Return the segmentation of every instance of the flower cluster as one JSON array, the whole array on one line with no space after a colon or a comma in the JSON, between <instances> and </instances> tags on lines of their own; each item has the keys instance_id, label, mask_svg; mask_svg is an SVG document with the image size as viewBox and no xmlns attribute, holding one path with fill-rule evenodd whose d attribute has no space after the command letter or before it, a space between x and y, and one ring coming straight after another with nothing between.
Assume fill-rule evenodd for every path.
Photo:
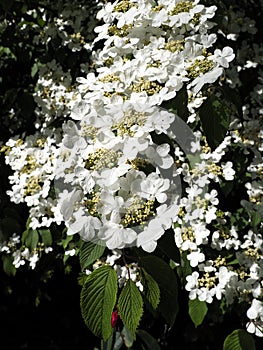
<instances>
[{"instance_id":1,"label":"flower cluster","mask_svg":"<svg viewBox=\"0 0 263 350\"><path fill-rule=\"evenodd\" d=\"M176 214L177 207L172 198L174 190L174 185L170 179L162 174L164 170L173 177L173 160L169 153L170 148L168 144L156 146L149 135L151 131L160 132L160 128L168 129L173 120L173 115L150 105L120 99L117 103L87 110L78 127L72 120L64 125L64 135L60 149L60 159L57 165L55 187L62 193L57 196L65 224L68 228L68 234L79 233L84 240L104 241L109 249L122 248L132 244L143 247L147 252L155 249L157 240L172 223L172 219Z\"/></svg>"},{"instance_id":2,"label":"flower cluster","mask_svg":"<svg viewBox=\"0 0 263 350\"><path fill-rule=\"evenodd\" d=\"M216 299L225 301L229 306L235 302L248 302L248 331L262 337L263 241L262 235L263 203L263 172L262 93L263 89L262 62L262 47L252 44L240 35L249 29L252 36L256 33L252 23L241 10L235 14L240 20L233 23L234 9L230 10L229 19L216 34L212 20L216 14L217 6L205 6L199 1L157 0L119 0L103 4L97 15L100 25L95 28L96 38L88 44L79 33L82 21L72 24L75 31L69 42L66 27L70 22L54 19L58 25L60 38L74 53L82 47L92 51L92 64L82 65L82 73L88 73L73 80L72 72L63 70L62 65L54 60L39 69L38 89L35 94L38 119L36 124L37 132L32 137L10 139L1 149L14 174L9 177L11 189L8 193L15 203L25 202L29 206L30 227L34 229L64 223L68 235L80 234L81 239L103 245L113 252L103 260L115 268L121 288L130 277L142 289L136 261L127 267L118 263L122 249L135 247L149 253L155 252L159 239L169 230L173 232L175 249L179 251L181 261L175 264L178 271L187 269L185 288L190 298L211 303ZM242 75L252 67L257 73L257 82L243 104L233 92L235 88L242 87ZM219 131L228 124L219 142L215 142L217 133L204 118L213 108L216 118L226 118L218 125ZM242 44L236 54L236 65L231 63L235 56L232 48L240 36ZM180 97L184 90L187 117L183 118ZM235 199L230 194L242 188L242 193L237 193L238 203L233 204ZM226 94L232 94L232 101L222 106L222 100L228 100ZM62 127L54 125L59 117L63 118ZM216 44L222 39L230 46ZM17 268L20 264L14 254L14 263ZM102 262L97 260L92 269L97 268ZM212 100L210 109L203 106ZM50 27L44 35L52 35Z\"/></svg>"},{"instance_id":3,"label":"flower cluster","mask_svg":"<svg viewBox=\"0 0 263 350\"><path fill-rule=\"evenodd\" d=\"M3 254L11 255L13 259L13 264L15 268L19 268L21 266L25 265L26 262L28 262L31 269L34 269L43 253L47 254L53 250L52 246L46 247L43 243L39 243L37 247L31 251L30 251L28 247L22 245L22 247L20 246L21 240L20 236L16 234L13 234L8 241L3 241L5 242L0 243L0 252Z\"/></svg>"},{"instance_id":4,"label":"flower cluster","mask_svg":"<svg viewBox=\"0 0 263 350\"><path fill-rule=\"evenodd\" d=\"M30 208L30 213L31 221L30 226L34 229L38 227L49 227L52 222L60 223L62 220L61 213L56 208L56 198L52 195L51 184L54 178L55 161L57 150L56 145L59 141L60 134L52 135L49 129L45 134L36 133L35 135L26 137L25 140L19 138L15 139L10 139L1 150L6 154L6 163L10 165L14 172L9 178L10 184L12 184L12 189L7 192L12 202L21 203L25 202Z\"/></svg>"},{"instance_id":5,"label":"flower cluster","mask_svg":"<svg viewBox=\"0 0 263 350\"><path fill-rule=\"evenodd\" d=\"M140 270L137 265L138 264L133 263L129 264L123 264L122 261L122 256L121 252L122 251L112 250L111 254L106 256L104 260L102 260L98 259L92 266L92 270L88 269L86 269L85 274L88 275L98 268L103 265L108 265L113 266L113 267L117 274L119 288L122 288L126 283L128 279L130 279L135 282L136 286L138 287L140 291L143 291L143 286L140 280Z\"/></svg>"}]
</instances>

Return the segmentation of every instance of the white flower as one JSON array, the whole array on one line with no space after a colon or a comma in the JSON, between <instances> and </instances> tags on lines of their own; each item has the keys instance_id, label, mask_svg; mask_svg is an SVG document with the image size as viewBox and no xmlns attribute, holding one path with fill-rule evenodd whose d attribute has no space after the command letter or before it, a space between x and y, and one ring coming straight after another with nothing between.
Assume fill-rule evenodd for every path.
<instances>
[{"instance_id":1,"label":"white flower","mask_svg":"<svg viewBox=\"0 0 263 350\"><path fill-rule=\"evenodd\" d=\"M76 252L76 249L75 248L65 251L65 255L74 256Z\"/></svg>"},{"instance_id":2,"label":"white flower","mask_svg":"<svg viewBox=\"0 0 263 350\"><path fill-rule=\"evenodd\" d=\"M251 321L247 323L247 331L250 333L255 333L256 336L263 337L263 302L260 301L256 299L253 299L251 306L247 311L247 316L250 320Z\"/></svg>"},{"instance_id":3,"label":"white flower","mask_svg":"<svg viewBox=\"0 0 263 350\"><path fill-rule=\"evenodd\" d=\"M198 196L203 192L202 188L198 187L199 186L195 184L191 187L186 188L186 192L188 193L188 197L192 199L193 199Z\"/></svg>"},{"instance_id":4,"label":"white flower","mask_svg":"<svg viewBox=\"0 0 263 350\"><path fill-rule=\"evenodd\" d=\"M156 165L162 169L168 169L172 167L174 163L173 158L169 155L170 147L168 144L163 144L156 147L156 148L152 146L149 146L145 152L146 156L152 161L154 165Z\"/></svg>"},{"instance_id":5,"label":"white flower","mask_svg":"<svg viewBox=\"0 0 263 350\"><path fill-rule=\"evenodd\" d=\"M163 235L165 231L161 225L154 219L149 222L147 226L144 230L143 232L139 233L137 240L137 246L140 247L140 245L144 251L149 252L149 253L154 251L157 245L157 240Z\"/></svg>"},{"instance_id":6,"label":"white flower","mask_svg":"<svg viewBox=\"0 0 263 350\"><path fill-rule=\"evenodd\" d=\"M18 250L16 251L12 254L14 259L13 262L13 266L14 264L15 268L19 268L21 266L25 264L25 261L23 256L22 256L20 251Z\"/></svg>"},{"instance_id":7,"label":"white flower","mask_svg":"<svg viewBox=\"0 0 263 350\"><path fill-rule=\"evenodd\" d=\"M251 321L246 324L246 328L248 332L254 334L259 337L263 337L263 322L259 321L260 322L255 321Z\"/></svg>"},{"instance_id":8,"label":"white flower","mask_svg":"<svg viewBox=\"0 0 263 350\"><path fill-rule=\"evenodd\" d=\"M216 67L210 71L199 76L192 81L188 86L189 89L193 88L193 92L195 95L201 90L204 85L209 83L210 84L214 83L222 74L223 72L223 68L219 67Z\"/></svg>"},{"instance_id":9,"label":"white flower","mask_svg":"<svg viewBox=\"0 0 263 350\"><path fill-rule=\"evenodd\" d=\"M118 213L124 205L124 201L123 197L119 196L114 196L111 192L106 190L102 190L100 194L100 202L98 206L97 207L98 212L99 212L104 216L105 216L113 212Z\"/></svg>"},{"instance_id":10,"label":"white flower","mask_svg":"<svg viewBox=\"0 0 263 350\"><path fill-rule=\"evenodd\" d=\"M224 47L222 51L218 49L215 50L213 59L221 65L222 67L227 68L229 67L229 62L230 62L234 59L235 55L232 48L227 46L228 47Z\"/></svg>"},{"instance_id":11,"label":"white flower","mask_svg":"<svg viewBox=\"0 0 263 350\"><path fill-rule=\"evenodd\" d=\"M205 255L203 254L199 248L198 247L196 251L192 251L191 253L187 255L187 259L189 260L190 264L192 267L196 267L199 263L205 261Z\"/></svg>"},{"instance_id":12,"label":"white flower","mask_svg":"<svg viewBox=\"0 0 263 350\"><path fill-rule=\"evenodd\" d=\"M207 224L209 224L214 220L218 217L217 216L216 214L217 208L215 207L209 207L206 212L205 215L205 219Z\"/></svg>"},{"instance_id":13,"label":"white flower","mask_svg":"<svg viewBox=\"0 0 263 350\"><path fill-rule=\"evenodd\" d=\"M98 233L98 236L103 242L104 240L106 244L109 249L116 249L116 248L120 249L131 244L136 240L137 236L136 232L133 230L129 228L125 228L121 225L119 224L109 223L105 223L100 229Z\"/></svg>"},{"instance_id":14,"label":"white flower","mask_svg":"<svg viewBox=\"0 0 263 350\"><path fill-rule=\"evenodd\" d=\"M163 179L159 177L156 173L151 173L144 179L137 179L132 182L131 187L132 192L138 195L143 198L150 199L156 198L159 203L163 203L165 202L167 198L167 194L165 192L169 189L170 185L170 183L169 179Z\"/></svg>"},{"instance_id":15,"label":"white flower","mask_svg":"<svg viewBox=\"0 0 263 350\"><path fill-rule=\"evenodd\" d=\"M207 239L210 234L210 232L206 227L205 223L204 223L200 221L198 223L198 221L194 223L193 222L191 226L192 226L194 232L196 244L199 245L207 243Z\"/></svg>"},{"instance_id":16,"label":"white flower","mask_svg":"<svg viewBox=\"0 0 263 350\"><path fill-rule=\"evenodd\" d=\"M196 271L195 270L192 274L187 276L186 279L187 282L185 288L188 291L190 291L197 288L198 287L198 283L199 273Z\"/></svg>"},{"instance_id":17,"label":"white flower","mask_svg":"<svg viewBox=\"0 0 263 350\"><path fill-rule=\"evenodd\" d=\"M36 264L39 259L38 253L33 253L33 255L28 258L30 259L28 259L30 263L29 264L29 265L33 270L36 266Z\"/></svg>"},{"instance_id":18,"label":"white flower","mask_svg":"<svg viewBox=\"0 0 263 350\"><path fill-rule=\"evenodd\" d=\"M119 259L121 256L121 255L117 250L113 250L112 253L112 255L108 255L106 259L106 263L111 265L111 266L115 265L115 261Z\"/></svg>"},{"instance_id":19,"label":"white flower","mask_svg":"<svg viewBox=\"0 0 263 350\"><path fill-rule=\"evenodd\" d=\"M79 225L76 217L76 221L73 224L69 225L69 229L67 233L68 234L79 233L83 240L96 242L98 241L97 232L100 228L102 224L100 220L96 217L91 216L87 216L86 214L82 215L81 214L80 221Z\"/></svg>"},{"instance_id":20,"label":"white flower","mask_svg":"<svg viewBox=\"0 0 263 350\"><path fill-rule=\"evenodd\" d=\"M263 302L260 301L256 299L253 299L252 303L250 307L247 311L247 317L252 320L257 319L259 317L263 319Z\"/></svg>"},{"instance_id":21,"label":"white flower","mask_svg":"<svg viewBox=\"0 0 263 350\"><path fill-rule=\"evenodd\" d=\"M216 205L218 205L219 201L217 197L218 193L214 188L210 193L205 193L204 199L205 198L207 200L209 200L211 204Z\"/></svg>"},{"instance_id":22,"label":"white flower","mask_svg":"<svg viewBox=\"0 0 263 350\"><path fill-rule=\"evenodd\" d=\"M224 178L225 178L225 180L229 181L234 180L235 170L231 167L233 167L233 163L230 161L226 162L225 164L221 164Z\"/></svg>"},{"instance_id":23,"label":"white flower","mask_svg":"<svg viewBox=\"0 0 263 350\"><path fill-rule=\"evenodd\" d=\"M77 189L70 192L67 191L69 190L64 190L63 192L59 194L59 205L61 213L65 221L68 221L72 215L74 211L76 203L78 203L83 197L83 192L80 190L78 190Z\"/></svg>"},{"instance_id":24,"label":"white flower","mask_svg":"<svg viewBox=\"0 0 263 350\"><path fill-rule=\"evenodd\" d=\"M154 120L155 129L157 132L158 133L166 133L168 129L174 120L175 117L173 113L168 112L165 110L161 109L157 109L153 115L152 116L153 122Z\"/></svg>"}]
</instances>

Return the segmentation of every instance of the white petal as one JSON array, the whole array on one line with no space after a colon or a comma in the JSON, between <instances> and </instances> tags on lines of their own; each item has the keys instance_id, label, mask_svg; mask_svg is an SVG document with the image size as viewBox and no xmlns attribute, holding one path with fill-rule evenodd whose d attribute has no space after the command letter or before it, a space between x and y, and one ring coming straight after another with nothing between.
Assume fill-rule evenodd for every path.
<instances>
[{"instance_id":1,"label":"white petal","mask_svg":"<svg viewBox=\"0 0 263 350\"><path fill-rule=\"evenodd\" d=\"M250 307L247 311L247 317L250 319L256 319L258 315L257 311L252 307Z\"/></svg>"}]
</instances>

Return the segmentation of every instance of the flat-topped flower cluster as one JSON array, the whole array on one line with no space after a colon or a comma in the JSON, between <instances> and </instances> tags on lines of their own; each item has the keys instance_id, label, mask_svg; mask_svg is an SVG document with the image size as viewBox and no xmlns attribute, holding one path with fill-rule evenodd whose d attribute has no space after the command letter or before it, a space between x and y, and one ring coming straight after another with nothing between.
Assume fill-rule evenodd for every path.
<instances>
[{"instance_id":1,"label":"flat-topped flower cluster","mask_svg":"<svg viewBox=\"0 0 263 350\"><path fill-rule=\"evenodd\" d=\"M175 187L173 183L173 158L169 153L170 149L169 144L155 145L149 133L166 131L174 119L173 115L165 110L161 110L154 106L126 100L120 99L110 105L100 105L94 108L87 105L82 110L83 116L79 125L70 120L63 128L64 134L55 176L55 187L62 191L58 196L58 202L69 234L79 233L84 240L98 242L102 239L110 249L123 248L132 245L142 246L145 250L151 252L156 248L156 242L172 224L173 219L178 211L175 201Z\"/></svg>"},{"instance_id":2,"label":"flat-topped flower cluster","mask_svg":"<svg viewBox=\"0 0 263 350\"><path fill-rule=\"evenodd\" d=\"M155 251L159 240L169 228L173 230L175 245L181 255L181 261L175 265L189 265L185 288L191 298L211 303L224 298L228 304L244 301L248 303L249 331L262 336L263 305L262 298L263 280L262 197L263 187L262 138L262 76L243 107L244 121L233 114L228 132L222 142L212 150L207 142L198 112L208 95L202 90L221 83L233 87L241 85L239 72L251 66L256 67L263 62L243 58L244 50L240 49L237 56L237 68L233 65L228 69L235 56L231 46L217 46L217 35L213 31L216 6L205 6L199 1L157 0L120 0L103 5L96 16L103 24L95 28L96 37L91 43L81 43L92 50L92 66L82 68L87 77L78 77L74 86L69 73L63 75L54 61L44 68L38 82L39 88L35 95L38 106L37 133L24 139L12 138L1 149L14 173L9 179L11 186L9 197L15 203L25 202L29 208L31 229L64 223L68 235L79 234L83 240L105 245L111 250L136 247L150 253ZM235 168L235 160L230 157L238 146L242 156L251 155L245 171L247 175L246 194L241 203L248 213L248 225L239 225L236 214L224 209L219 188L233 185L241 171ZM174 101L182 89L186 89L187 103L189 114L187 120L182 121L179 108L166 109L167 103ZM229 33L220 32L223 36L235 42L242 29L228 27ZM63 128L53 126L52 122L64 114ZM118 265L123 286L125 284L122 266ZM140 288L139 282L136 263L132 268ZM254 52L262 49L254 47Z\"/></svg>"}]
</instances>

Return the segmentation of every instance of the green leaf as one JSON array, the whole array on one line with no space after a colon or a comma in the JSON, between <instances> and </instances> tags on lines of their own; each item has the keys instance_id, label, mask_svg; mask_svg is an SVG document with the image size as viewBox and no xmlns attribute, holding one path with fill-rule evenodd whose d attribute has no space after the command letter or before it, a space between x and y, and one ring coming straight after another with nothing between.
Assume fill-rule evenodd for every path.
<instances>
[{"instance_id":1,"label":"green leaf","mask_svg":"<svg viewBox=\"0 0 263 350\"><path fill-rule=\"evenodd\" d=\"M139 259L139 265L145 269L158 284L160 289L160 295L161 297L158 309L169 324L171 326L172 326L176 318L178 311L179 306L178 305L177 294L178 296L178 288L177 279L174 270L171 269L170 266L161 259L155 256L146 256Z\"/></svg>"},{"instance_id":2,"label":"green leaf","mask_svg":"<svg viewBox=\"0 0 263 350\"><path fill-rule=\"evenodd\" d=\"M202 324L203 321L208 310L207 306L205 301L200 301L199 299L195 299L193 300L189 300L188 304L189 310L189 314L191 319L196 327Z\"/></svg>"},{"instance_id":3,"label":"green leaf","mask_svg":"<svg viewBox=\"0 0 263 350\"><path fill-rule=\"evenodd\" d=\"M62 245L65 250L66 250L70 242L73 240L74 236L72 235L66 235L65 239L62 239L60 243L59 241L59 245Z\"/></svg>"},{"instance_id":4,"label":"green leaf","mask_svg":"<svg viewBox=\"0 0 263 350\"><path fill-rule=\"evenodd\" d=\"M200 118L201 122L208 144L211 148L213 150L222 142L225 136L229 126L231 118L231 111L225 99L220 99L215 95L210 95L205 101L200 108L199 113Z\"/></svg>"},{"instance_id":5,"label":"green leaf","mask_svg":"<svg viewBox=\"0 0 263 350\"><path fill-rule=\"evenodd\" d=\"M38 23L41 28L43 28L46 22L41 18L38 17L37 20Z\"/></svg>"},{"instance_id":6,"label":"green leaf","mask_svg":"<svg viewBox=\"0 0 263 350\"><path fill-rule=\"evenodd\" d=\"M230 195L233 190L234 186L234 182L232 181L228 181L226 182L222 182L221 184L221 188L220 188L222 192L223 193L225 198L226 198Z\"/></svg>"},{"instance_id":7,"label":"green leaf","mask_svg":"<svg viewBox=\"0 0 263 350\"><path fill-rule=\"evenodd\" d=\"M129 279L124 287L121 292L118 302L118 313L124 324L131 332L135 339L135 333L138 326L143 313L143 302L142 297L137 287L133 281Z\"/></svg>"},{"instance_id":8,"label":"green leaf","mask_svg":"<svg viewBox=\"0 0 263 350\"><path fill-rule=\"evenodd\" d=\"M4 255L2 256L3 264L3 269L6 274L10 276L15 276L16 272L16 269L14 265L13 264L13 257L10 255Z\"/></svg>"},{"instance_id":9,"label":"green leaf","mask_svg":"<svg viewBox=\"0 0 263 350\"><path fill-rule=\"evenodd\" d=\"M180 253L178 248L175 243L173 230L167 230L163 236L158 240L158 248L170 259L171 259L176 262L180 263Z\"/></svg>"},{"instance_id":10,"label":"green leaf","mask_svg":"<svg viewBox=\"0 0 263 350\"><path fill-rule=\"evenodd\" d=\"M255 211L255 212L252 213L251 222L252 226L255 228L257 227L260 222L261 224L261 217L260 213Z\"/></svg>"},{"instance_id":11,"label":"green leaf","mask_svg":"<svg viewBox=\"0 0 263 350\"><path fill-rule=\"evenodd\" d=\"M36 61L31 68L31 77L34 78L40 69L43 65L42 63L37 60Z\"/></svg>"},{"instance_id":12,"label":"green leaf","mask_svg":"<svg viewBox=\"0 0 263 350\"><path fill-rule=\"evenodd\" d=\"M11 51L9 47L6 47L0 46L0 57L4 55L8 56L13 59L16 59L16 57L12 51Z\"/></svg>"},{"instance_id":13,"label":"green leaf","mask_svg":"<svg viewBox=\"0 0 263 350\"><path fill-rule=\"evenodd\" d=\"M26 239L28 235L29 231L28 229L26 230L22 233L21 241L23 245L25 245Z\"/></svg>"},{"instance_id":14,"label":"green leaf","mask_svg":"<svg viewBox=\"0 0 263 350\"><path fill-rule=\"evenodd\" d=\"M255 343L253 337L248 333L244 330L240 329L237 329L227 336L224 342L223 350L256 350Z\"/></svg>"},{"instance_id":15,"label":"green leaf","mask_svg":"<svg viewBox=\"0 0 263 350\"><path fill-rule=\"evenodd\" d=\"M187 121L189 115L188 104L188 97L186 85L184 85L176 94L176 95L173 99L168 101L164 101L161 106L162 107L172 112L175 112L182 120Z\"/></svg>"},{"instance_id":16,"label":"green leaf","mask_svg":"<svg viewBox=\"0 0 263 350\"><path fill-rule=\"evenodd\" d=\"M160 289L157 282L152 278L152 276L147 273L145 269L142 268L141 270L142 278L143 289L143 293L148 301L154 309L156 309L160 301Z\"/></svg>"},{"instance_id":17,"label":"green leaf","mask_svg":"<svg viewBox=\"0 0 263 350\"><path fill-rule=\"evenodd\" d=\"M156 339L153 337L147 332L143 330L137 330L137 332L136 333L145 345L148 350L161 350L161 349Z\"/></svg>"},{"instance_id":18,"label":"green leaf","mask_svg":"<svg viewBox=\"0 0 263 350\"><path fill-rule=\"evenodd\" d=\"M39 229L38 232L41 238L42 242L45 246L51 246L52 244L52 237L51 233L49 229Z\"/></svg>"},{"instance_id":19,"label":"green leaf","mask_svg":"<svg viewBox=\"0 0 263 350\"><path fill-rule=\"evenodd\" d=\"M105 248L105 246L91 242L84 242L84 243L80 249L80 263L82 271L89 267L91 264L101 257L104 252Z\"/></svg>"},{"instance_id":20,"label":"green leaf","mask_svg":"<svg viewBox=\"0 0 263 350\"><path fill-rule=\"evenodd\" d=\"M26 225L26 229L29 230L30 228L31 217L30 216L27 218Z\"/></svg>"},{"instance_id":21,"label":"green leaf","mask_svg":"<svg viewBox=\"0 0 263 350\"><path fill-rule=\"evenodd\" d=\"M86 325L96 336L104 339L105 340L109 339L112 333L111 320L113 309L116 303L117 288L117 276L113 268L107 265L104 265L92 272L88 277L81 291L80 301L81 313Z\"/></svg>"},{"instance_id":22,"label":"green leaf","mask_svg":"<svg viewBox=\"0 0 263 350\"><path fill-rule=\"evenodd\" d=\"M189 116L188 103L188 95L186 85L184 85L177 93L175 97L175 108L178 115L181 118L186 122Z\"/></svg>"},{"instance_id":23,"label":"green leaf","mask_svg":"<svg viewBox=\"0 0 263 350\"><path fill-rule=\"evenodd\" d=\"M101 350L112 350L113 340L113 333L107 341L101 340Z\"/></svg>"},{"instance_id":24,"label":"green leaf","mask_svg":"<svg viewBox=\"0 0 263 350\"><path fill-rule=\"evenodd\" d=\"M31 69L31 77L34 78L34 77L37 73L39 69L39 63L37 62L35 63L34 63Z\"/></svg>"},{"instance_id":25,"label":"green leaf","mask_svg":"<svg viewBox=\"0 0 263 350\"><path fill-rule=\"evenodd\" d=\"M25 238L25 244L30 250L34 250L36 248L39 241L39 235L37 230L35 230L29 229L28 231L27 229L27 234Z\"/></svg>"},{"instance_id":26,"label":"green leaf","mask_svg":"<svg viewBox=\"0 0 263 350\"><path fill-rule=\"evenodd\" d=\"M243 104L238 89L233 89L226 85L225 84L222 88L224 97L231 103L233 111L233 114L236 114L240 119L243 115L243 111L242 108Z\"/></svg>"},{"instance_id":27,"label":"green leaf","mask_svg":"<svg viewBox=\"0 0 263 350\"><path fill-rule=\"evenodd\" d=\"M192 274L192 268L190 264L190 262L187 257L188 253L187 251L184 251L181 256L182 258L182 265L180 267L182 272L182 276L184 280L184 282L186 282L186 278L187 276Z\"/></svg>"}]
</instances>

